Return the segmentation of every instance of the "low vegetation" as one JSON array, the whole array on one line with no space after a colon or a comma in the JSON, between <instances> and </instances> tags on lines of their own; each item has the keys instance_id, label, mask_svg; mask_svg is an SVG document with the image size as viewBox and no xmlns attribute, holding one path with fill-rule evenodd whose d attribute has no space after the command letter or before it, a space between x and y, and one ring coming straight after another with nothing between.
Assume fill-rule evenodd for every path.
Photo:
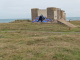
<instances>
[{"instance_id":1,"label":"low vegetation","mask_svg":"<svg viewBox=\"0 0 80 60\"><path fill-rule=\"evenodd\" d=\"M71 30L68 29L70 28L64 25L59 24L47 23L33 23L29 21L23 20L25 21L16 20L16 21L8 23L0 23L0 60L80 60L80 35L79 31L80 33L80 27L79 29L80 24L79 24L80 22L78 21L74 22L76 21L72 21L70 22L74 24L79 27L74 28L71 28ZM68 33L70 32L74 32L72 33ZM79 32L78 33L74 33L75 32ZM57 33L54 33L55 32Z\"/></svg>"}]
</instances>

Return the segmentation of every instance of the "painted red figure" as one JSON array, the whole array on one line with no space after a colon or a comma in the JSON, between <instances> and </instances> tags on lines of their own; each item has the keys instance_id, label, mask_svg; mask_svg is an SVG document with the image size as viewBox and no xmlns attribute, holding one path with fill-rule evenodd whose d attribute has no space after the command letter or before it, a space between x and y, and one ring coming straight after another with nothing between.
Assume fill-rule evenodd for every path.
<instances>
[{"instance_id":1,"label":"painted red figure","mask_svg":"<svg viewBox=\"0 0 80 60\"><path fill-rule=\"evenodd\" d=\"M70 28L69 29L70 31Z\"/></svg>"}]
</instances>

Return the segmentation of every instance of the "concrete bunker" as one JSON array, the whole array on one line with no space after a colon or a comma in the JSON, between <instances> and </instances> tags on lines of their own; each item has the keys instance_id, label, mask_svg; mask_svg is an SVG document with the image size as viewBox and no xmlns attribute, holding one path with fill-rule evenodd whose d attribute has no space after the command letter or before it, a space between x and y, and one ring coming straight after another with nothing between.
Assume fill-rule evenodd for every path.
<instances>
[{"instance_id":1,"label":"concrete bunker","mask_svg":"<svg viewBox=\"0 0 80 60\"><path fill-rule=\"evenodd\" d=\"M53 22L57 22L59 19L63 19L66 20L66 15L65 11L64 11L59 8L51 7L46 8L48 9L41 9L35 8L31 9L31 12L32 20L41 15L41 14L49 19L52 19Z\"/></svg>"},{"instance_id":2,"label":"concrete bunker","mask_svg":"<svg viewBox=\"0 0 80 60\"><path fill-rule=\"evenodd\" d=\"M46 9L41 9L35 8L31 9L32 22L37 22L38 19L41 14L44 16L45 16L46 19L42 22L46 22L47 24L47 22L60 23L66 25L70 27L76 27L76 26L66 21L66 15L65 11L60 9L60 8L53 7L49 7Z\"/></svg>"}]
</instances>

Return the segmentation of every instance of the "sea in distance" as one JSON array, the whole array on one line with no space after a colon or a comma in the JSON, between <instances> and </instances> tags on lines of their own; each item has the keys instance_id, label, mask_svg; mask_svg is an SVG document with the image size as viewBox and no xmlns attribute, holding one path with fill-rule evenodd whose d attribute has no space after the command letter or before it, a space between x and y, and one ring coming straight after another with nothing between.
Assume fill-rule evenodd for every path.
<instances>
[{"instance_id":1,"label":"sea in distance","mask_svg":"<svg viewBox=\"0 0 80 60\"><path fill-rule=\"evenodd\" d=\"M23 19L0 19L0 23L7 23L12 22L16 20L25 20ZM80 17L66 17L67 22L68 21L71 20L72 21L76 20L80 20ZM27 19L31 20L31 18L24 18Z\"/></svg>"}]
</instances>

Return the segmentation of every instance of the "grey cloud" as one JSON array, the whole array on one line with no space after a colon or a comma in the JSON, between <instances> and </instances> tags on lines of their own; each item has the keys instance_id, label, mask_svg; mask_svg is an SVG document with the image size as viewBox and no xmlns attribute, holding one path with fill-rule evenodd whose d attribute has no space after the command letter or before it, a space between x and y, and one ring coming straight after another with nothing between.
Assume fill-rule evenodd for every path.
<instances>
[{"instance_id":1,"label":"grey cloud","mask_svg":"<svg viewBox=\"0 0 80 60\"><path fill-rule=\"evenodd\" d=\"M2 19L6 18L4 19L9 18L30 18L31 16L31 8L35 8L46 9L48 7L53 7L62 8L60 9L65 10L67 15L65 16L70 17L79 17L80 16L79 12L80 14L80 7L79 9L80 4L80 0L39 0L41 1L37 0L0 0L0 18L4 18Z\"/></svg>"}]
</instances>

